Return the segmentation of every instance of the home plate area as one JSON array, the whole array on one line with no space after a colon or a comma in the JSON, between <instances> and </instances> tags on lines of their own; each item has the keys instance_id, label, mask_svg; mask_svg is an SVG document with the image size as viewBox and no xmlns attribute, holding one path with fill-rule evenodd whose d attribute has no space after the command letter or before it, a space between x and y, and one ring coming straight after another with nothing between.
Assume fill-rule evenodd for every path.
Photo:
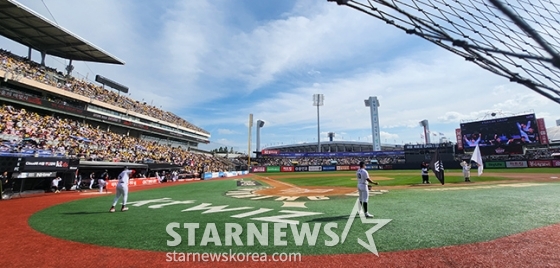
<instances>
[{"instance_id":1,"label":"home plate area","mask_svg":"<svg viewBox=\"0 0 560 268\"><path fill-rule=\"evenodd\" d=\"M302 200L309 201L313 201L330 200L330 197L336 196L339 197L358 197L359 195L357 190L341 189L336 189L337 187L328 188L312 189L297 187L283 187L279 188L270 186L263 186L258 183L254 184L249 181L243 181L243 183L237 182L239 188L235 190L226 191L225 195L234 198L254 200L264 200L287 201L289 202ZM369 190L370 196L380 195L389 192L388 190Z\"/></svg>"}]
</instances>

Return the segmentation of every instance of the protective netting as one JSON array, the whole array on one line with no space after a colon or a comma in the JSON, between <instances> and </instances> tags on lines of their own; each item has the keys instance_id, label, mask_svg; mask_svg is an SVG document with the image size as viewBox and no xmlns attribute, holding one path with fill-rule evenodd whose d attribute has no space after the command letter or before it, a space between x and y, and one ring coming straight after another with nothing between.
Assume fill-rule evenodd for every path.
<instances>
[{"instance_id":1,"label":"protective netting","mask_svg":"<svg viewBox=\"0 0 560 268\"><path fill-rule=\"evenodd\" d=\"M560 57L557 52L560 45L560 0L512 0L507 2L495 0L486 1L480 0L394 0L390 1L374 0L327 0L353 8L379 19L404 31L408 34L414 34L448 50L494 73L526 86L560 104Z\"/></svg>"}]
</instances>

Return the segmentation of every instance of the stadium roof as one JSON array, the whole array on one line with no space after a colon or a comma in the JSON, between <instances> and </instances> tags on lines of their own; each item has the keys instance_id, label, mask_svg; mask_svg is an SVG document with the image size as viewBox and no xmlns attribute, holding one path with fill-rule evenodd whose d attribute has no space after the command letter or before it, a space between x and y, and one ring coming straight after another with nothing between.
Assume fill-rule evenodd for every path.
<instances>
[{"instance_id":1,"label":"stadium roof","mask_svg":"<svg viewBox=\"0 0 560 268\"><path fill-rule=\"evenodd\" d=\"M63 28L53 23L44 17L19 3L13 0L0 0L0 35L47 54L71 60L125 65L123 61L111 55L78 36Z\"/></svg>"},{"instance_id":2,"label":"stadium roof","mask_svg":"<svg viewBox=\"0 0 560 268\"><path fill-rule=\"evenodd\" d=\"M322 152L328 152L329 147L333 152L341 152L350 150L357 151L372 151L372 146L373 146L371 142L349 141L322 141L321 144ZM260 150L277 150L289 152L313 152L317 150L317 143L315 142L313 143L302 143L272 146L268 146ZM381 144L382 150L404 150L404 145L392 144Z\"/></svg>"},{"instance_id":3,"label":"stadium roof","mask_svg":"<svg viewBox=\"0 0 560 268\"><path fill-rule=\"evenodd\" d=\"M547 131L547 135L550 143L556 143L560 142L560 126L553 126L555 127L548 128Z\"/></svg>"}]
</instances>

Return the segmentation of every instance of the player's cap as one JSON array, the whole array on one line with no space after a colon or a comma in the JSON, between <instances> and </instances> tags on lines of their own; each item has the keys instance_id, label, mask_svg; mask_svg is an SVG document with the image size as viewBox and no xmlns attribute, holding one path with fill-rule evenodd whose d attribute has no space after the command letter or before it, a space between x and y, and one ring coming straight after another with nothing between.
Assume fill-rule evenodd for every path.
<instances>
[{"instance_id":1,"label":"player's cap","mask_svg":"<svg viewBox=\"0 0 560 268\"><path fill-rule=\"evenodd\" d=\"M362 161L360 162L359 163L360 167L361 166L365 165L365 163L366 162Z\"/></svg>"},{"instance_id":2,"label":"player's cap","mask_svg":"<svg viewBox=\"0 0 560 268\"><path fill-rule=\"evenodd\" d=\"M124 169L128 169L128 166L125 166Z\"/></svg>"}]
</instances>

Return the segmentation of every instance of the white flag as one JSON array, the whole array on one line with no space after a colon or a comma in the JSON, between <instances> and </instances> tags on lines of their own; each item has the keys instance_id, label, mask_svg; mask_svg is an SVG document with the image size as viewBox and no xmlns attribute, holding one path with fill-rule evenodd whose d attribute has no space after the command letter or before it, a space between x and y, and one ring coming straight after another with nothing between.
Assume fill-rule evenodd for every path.
<instances>
[{"instance_id":1,"label":"white flag","mask_svg":"<svg viewBox=\"0 0 560 268\"><path fill-rule=\"evenodd\" d=\"M477 144L475 149L471 158L471 161L473 161L477 163L478 169L478 176L480 176L483 172L483 164L482 157L480 152L479 145Z\"/></svg>"}]
</instances>

